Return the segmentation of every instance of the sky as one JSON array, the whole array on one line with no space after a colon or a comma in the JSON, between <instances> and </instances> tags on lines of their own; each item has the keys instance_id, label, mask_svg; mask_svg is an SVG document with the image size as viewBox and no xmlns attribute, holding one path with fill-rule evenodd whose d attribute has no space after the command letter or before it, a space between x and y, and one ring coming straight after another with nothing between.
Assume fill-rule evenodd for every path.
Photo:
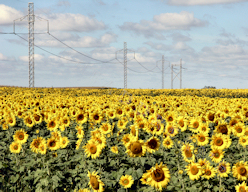
<instances>
[{"instance_id":1,"label":"sky","mask_svg":"<svg viewBox=\"0 0 248 192\"><path fill-rule=\"evenodd\" d=\"M28 15L28 3L33 1L35 18L34 27L34 87L105 87L124 88L124 45L126 41L127 53L127 88L136 89L162 89L162 60L164 56L164 89L171 89L171 79L173 78L173 89L180 89L180 60L182 64L182 88L189 88L200 89L206 86L213 86L219 89L225 88L230 89L248 89L248 25L247 20L248 0L103 0L35 0L31 1L21 0L0 0L0 85L29 87L29 65L28 18L23 16ZM13 24L15 19L15 29Z\"/></svg>"}]
</instances>

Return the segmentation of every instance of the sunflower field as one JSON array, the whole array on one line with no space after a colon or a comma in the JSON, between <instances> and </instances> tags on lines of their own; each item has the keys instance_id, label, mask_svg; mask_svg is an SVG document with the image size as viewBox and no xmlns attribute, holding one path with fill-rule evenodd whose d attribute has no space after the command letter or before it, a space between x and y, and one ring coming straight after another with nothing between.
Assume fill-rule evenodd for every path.
<instances>
[{"instance_id":1,"label":"sunflower field","mask_svg":"<svg viewBox=\"0 0 248 192\"><path fill-rule=\"evenodd\" d=\"M130 192L172 191L193 192L206 191L247 192L248 168L247 146L248 142L248 90L212 89L151 90L145 89L114 89L22 88L0 87L0 191L33 191L37 192L48 191L99 192L105 191Z\"/></svg>"}]
</instances>

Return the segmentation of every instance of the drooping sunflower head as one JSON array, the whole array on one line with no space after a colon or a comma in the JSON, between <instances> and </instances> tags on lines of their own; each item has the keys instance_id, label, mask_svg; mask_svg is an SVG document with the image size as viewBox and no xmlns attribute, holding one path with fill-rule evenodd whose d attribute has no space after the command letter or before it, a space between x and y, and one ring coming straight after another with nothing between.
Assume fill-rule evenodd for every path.
<instances>
[{"instance_id":1,"label":"drooping sunflower head","mask_svg":"<svg viewBox=\"0 0 248 192\"><path fill-rule=\"evenodd\" d=\"M105 190L103 189L104 183L100 180L100 176L96 173L98 172L93 171L91 174L88 170L88 175L87 175L89 178L89 183L88 183L91 188L95 191L100 191L98 192L102 191L101 192Z\"/></svg>"}]
</instances>

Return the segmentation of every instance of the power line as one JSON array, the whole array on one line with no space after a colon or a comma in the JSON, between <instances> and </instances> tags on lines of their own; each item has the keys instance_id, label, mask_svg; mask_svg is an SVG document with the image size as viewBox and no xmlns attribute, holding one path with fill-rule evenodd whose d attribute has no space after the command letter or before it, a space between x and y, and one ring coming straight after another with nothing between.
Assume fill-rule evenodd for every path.
<instances>
[{"instance_id":1,"label":"power line","mask_svg":"<svg viewBox=\"0 0 248 192\"><path fill-rule=\"evenodd\" d=\"M34 46L50 54L60 58L66 60L77 63L84 64L104 64L102 63L87 63L74 60L69 59L55 54L44 49L39 46L38 46L34 44ZM29 41L19 35L15 33L15 35L19 36L19 37L28 42ZM106 63L109 64L117 64L115 63Z\"/></svg>"}]
</instances>

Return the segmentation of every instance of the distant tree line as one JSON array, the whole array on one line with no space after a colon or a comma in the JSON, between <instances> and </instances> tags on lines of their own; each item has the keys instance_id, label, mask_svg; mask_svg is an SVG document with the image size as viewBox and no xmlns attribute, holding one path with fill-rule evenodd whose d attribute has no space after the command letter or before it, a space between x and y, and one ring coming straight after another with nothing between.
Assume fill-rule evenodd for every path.
<instances>
[{"instance_id":1,"label":"distant tree line","mask_svg":"<svg viewBox=\"0 0 248 192\"><path fill-rule=\"evenodd\" d=\"M216 87L212 86L204 86L203 90L204 89L216 89Z\"/></svg>"}]
</instances>

